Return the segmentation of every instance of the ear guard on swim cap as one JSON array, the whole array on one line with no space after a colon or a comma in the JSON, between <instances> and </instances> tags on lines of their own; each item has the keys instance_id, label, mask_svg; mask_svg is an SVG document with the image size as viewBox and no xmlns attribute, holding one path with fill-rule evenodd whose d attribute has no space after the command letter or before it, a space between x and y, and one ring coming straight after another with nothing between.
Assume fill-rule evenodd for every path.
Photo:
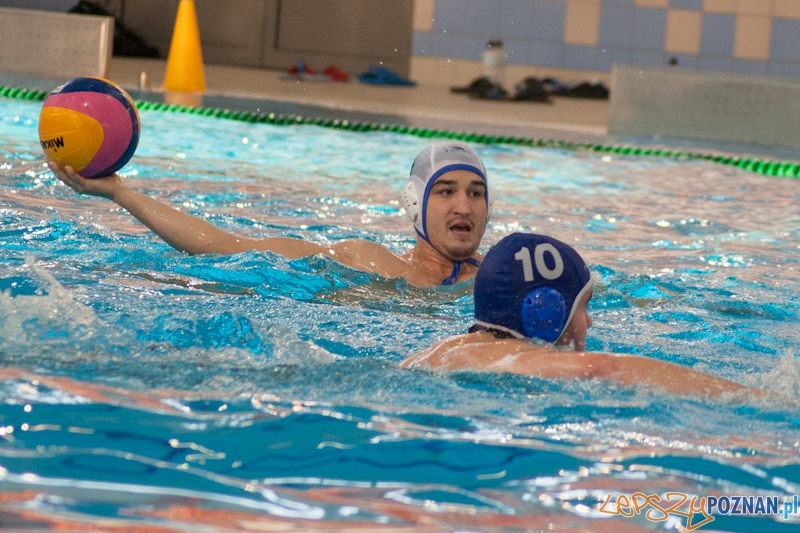
<instances>
[{"instance_id":1,"label":"ear guard on swim cap","mask_svg":"<svg viewBox=\"0 0 800 533\"><path fill-rule=\"evenodd\" d=\"M550 287L541 287L530 292L523 301L521 311L521 321L527 337L538 338L548 342L555 342L561 335L565 326L567 315L567 310L565 298L560 292Z\"/></svg>"},{"instance_id":2,"label":"ear guard on swim cap","mask_svg":"<svg viewBox=\"0 0 800 533\"><path fill-rule=\"evenodd\" d=\"M423 223L420 220L422 208L417 188L413 182L409 180L404 189L402 195L402 201L408 217L419 231Z\"/></svg>"}]
</instances>

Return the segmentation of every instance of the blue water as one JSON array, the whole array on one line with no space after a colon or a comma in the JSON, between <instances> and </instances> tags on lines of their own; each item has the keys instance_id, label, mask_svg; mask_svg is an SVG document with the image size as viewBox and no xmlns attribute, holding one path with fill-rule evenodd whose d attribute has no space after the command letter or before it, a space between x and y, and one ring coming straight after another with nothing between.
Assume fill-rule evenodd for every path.
<instances>
[{"instance_id":1,"label":"blue water","mask_svg":"<svg viewBox=\"0 0 800 533\"><path fill-rule=\"evenodd\" d=\"M625 531L671 529L686 520L676 515L664 522L604 515L599 510L606 495L677 492L700 496L732 494L789 497L800 492L800 369L796 325L800 308L800 181L760 176L710 163L502 146L476 146L486 164L497 204L482 250L514 230L553 234L578 248L601 278L591 305L590 349L662 359L773 392L779 399L732 401L670 396L656 389L468 372L446 374L398 369L395 364L439 339L466 331L472 321L471 283L423 289L357 272L320 257L290 261L271 253L190 257L175 251L108 200L76 196L45 169L36 137L37 104L4 99L0 103L0 470L0 523L21 528L159 528L163 531L222 531L409 528L428 531L581 529ZM143 112L141 146L123 173L131 186L233 232L254 237L293 236L324 243L357 236L379 242L400 254L416 242L398 201L412 159L427 141L408 136L343 132L309 126L254 125L167 113ZM721 531L795 531L800 516L719 516L705 528Z\"/></svg>"}]
</instances>

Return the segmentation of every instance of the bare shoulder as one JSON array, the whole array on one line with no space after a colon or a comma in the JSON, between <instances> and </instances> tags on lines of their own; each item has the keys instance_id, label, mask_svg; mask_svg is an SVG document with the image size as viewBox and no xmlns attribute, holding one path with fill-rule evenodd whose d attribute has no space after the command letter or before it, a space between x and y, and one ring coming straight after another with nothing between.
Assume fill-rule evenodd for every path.
<instances>
[{"instance_id":1,"label":"bare shoulder","mask_svg":"<svg viewBox=\"0 0 800 533\"><path fill-rule=\"evenodd\" d=\"M604 354L591 352L572 352L559 350L548 346L539 346L522 340L512 339L497 339L488 332L477 332L448 338L435 344L429 348L410 357L400 364L404 367L427 367L433 370L442 371L466 370L534 375L546 378L579 379L602 377L607 371L605 364L608 356Z\"/></svg>"},{"instance_id":2,"label":"bare shoulder","mask_svg":"<svg viewBox=\"0 0 800 533\"><path fill-rule=\"evenodd\" d=\"M428 367L434 370L449 370L446 368L441 368L443 363L448 359L447 355L452 352L453 349L457 349L463 346L469 335L460 335L458 336L449 338L434 344L429 348L413 355L401 362L399 366L408 368L415 367Z\"/></svg>"},{"instance_id":3,"label":"bare shoulder","mask_svg":"<svg viewBox=\"0 0 800 533\"><path fill-rule=\"evenodd\" d=\"M466 370L485 370L493 363L511 354L517 353L528 350L527 343L512 339L495 339L491 334L484 332L478 332L455 336L436 343L429 348L410 357L400 364L404 367L428 367L434 370L443 371Z\"/></svg>"},{"instance_id":4,"label":"bare shoulder","mask_svg":"<svg viewBox=\"0 0 800 533\"><path fill-rule=\"evenodd\" d=\"M338 242L330 247L340 253L347 255L366 253L371 253L381 255L386 255L399 258L384 246L376 242L365 239L346 239Z\"/></svg>"},{"instance_id":5,"label":"bare shoulder","mask_svg":"<svg viewBox=\"0 0 800 533\"><path fill-rule=\"evenodd\" d=\"M387 278L406 277L411 269L410 263L392 252L379 243L363 239L347 239L330 246L327 251L327 255L339 262L359 270L376 273Z\"/></svg>"},{"instance_id":6,"label":"bare shoulder","mask_svg":"<svg viewBox=\"0 0 800 533\"><path fill-rule=\"evenodd\" d=\"M252 250L265 251L269 251L280 254L289 259L295 259L307 256L326 253L326 249L319 245L299 239L279 237L271 237L266 239L254 240L256 239L235 238L236 246L238 247L237 252Z\"/></svg>"}]
</instances>

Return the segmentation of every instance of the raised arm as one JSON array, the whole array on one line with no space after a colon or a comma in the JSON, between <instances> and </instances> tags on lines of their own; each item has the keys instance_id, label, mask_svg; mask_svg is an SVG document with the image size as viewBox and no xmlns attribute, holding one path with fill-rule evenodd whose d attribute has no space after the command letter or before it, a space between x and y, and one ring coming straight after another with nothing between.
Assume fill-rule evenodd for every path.
<instances>
[{"instance_id":1,"label":"raised arm","mask_svg":"<svg viewBox=\"0 0 800 533\"><path fill-rule=\"evenodd\" d=\"M299 239L278 237L255 239L238 236L223 230L202 219L180 211L125 186L118 175L102 178L86 179L69 167L62 169L52 161L48 161L49 167L59 179L78 193L91 195L110 199L123 208L176 249L193 255L208 253L227 255L253 250L275 252L292 259L321 254L358 270L376 273L388 278L405 277L414 285L431 285L424 279L419 279L409 268L409 264L379 244L361 239L348 239L326 247Z\"/></svg>"},{"instance_id":2,"label":"raised arm","mask_svg":"<svg viewBox=\"0 0 800 533\"><path fill-rule=\"evenodd\" d=\"M125 186L118 175L103 178L87 179L79 175L70 167L62 169L52 161L48 161L49 167L59 179L78 193L102 197L112 200L157 234L171 246L181 251L191 254L215 253L225 255L252 250L274 251L290 258L297 258L326 252L321 246L297 239L282 238L266 239L254 239L237 236L221 229L200 218L180 211Z\"/></svg>"}]
</instances>

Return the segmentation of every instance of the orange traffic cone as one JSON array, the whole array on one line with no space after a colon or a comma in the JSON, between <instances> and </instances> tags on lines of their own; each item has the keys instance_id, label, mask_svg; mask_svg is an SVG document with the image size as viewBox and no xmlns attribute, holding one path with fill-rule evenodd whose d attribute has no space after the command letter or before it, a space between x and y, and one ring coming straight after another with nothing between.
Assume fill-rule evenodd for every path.
<instances>
[{"instance_id":1,"label":"orange traffic cone","mask_svg":"<svg viewBox=\"0 0 800 533\"><path fill-rule=\"evenodd\" d=\"M164 86L166 103L171 103L196 106L202 104L202 93L206 90L200 39L194 2L194 0L180 0L169 53L167 62Z\"/></svg>"}]
</instances>

